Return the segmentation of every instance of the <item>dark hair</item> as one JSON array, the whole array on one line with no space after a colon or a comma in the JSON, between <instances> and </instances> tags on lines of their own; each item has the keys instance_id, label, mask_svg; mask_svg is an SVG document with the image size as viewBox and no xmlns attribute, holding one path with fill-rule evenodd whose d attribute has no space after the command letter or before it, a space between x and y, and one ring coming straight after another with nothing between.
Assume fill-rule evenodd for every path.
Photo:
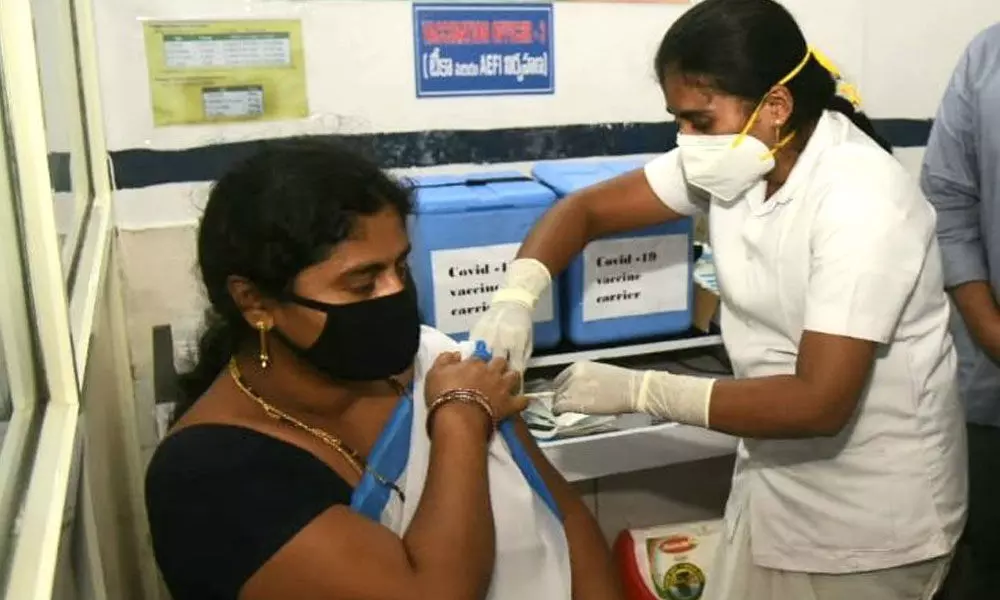
<instances>
[{"instance_id":1,"label":"dark hair","mask_svg":"<svg viewBox=\"0 0 1000 600\"><path fill-rule=\"evenodd\" d=\"M755 102L763 98L773 86L795 69L809 50L804 36L791 14L780 4L772 0L704 0L683 14L665 34L655 58L656 75L662 82L668 70L703 78L716 90ZM837 94L835 78L813 56L798 74L786 84L796 102L787 126L789 130L795 130L815 122L826 108L841 112L887 151L891 151L891 145L876 132L870 120L847 100Z\"/></svg>"},{"instance_id":2,"label":"dark hair","mask_svg":"<svg viewBox=\"0 0 1000 600\"><path fill-rule=\"evenodd\" d=\"M296 276L304 269L327 258L333 247L349 236L359 216L373 215L389 205L405 219L412 207L410 190L383 173L373 162L333 141L318 139L297 139L262 143L260 150L228 171L213 186L199 226L197 249L199 267L209 304L193 367L179 378L181 398L174 412L176 420L208 389L241 343L254 333L229 293L227 281L234 274L251 280L262 293L277 297L289 290Z\"/></svg>"}]
</instances>

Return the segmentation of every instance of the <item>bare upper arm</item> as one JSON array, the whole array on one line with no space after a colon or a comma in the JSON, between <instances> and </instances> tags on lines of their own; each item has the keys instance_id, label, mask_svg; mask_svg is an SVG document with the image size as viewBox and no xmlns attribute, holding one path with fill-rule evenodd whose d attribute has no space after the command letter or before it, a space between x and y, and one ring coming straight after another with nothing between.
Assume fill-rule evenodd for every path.
<instances>
[{"instance_id":1,"label":"bare upper arm","mask_svg":"<svg viewBox=\"0 0 1000 600\"><path fill-rule=\"evenodd\" d=\"M655 159L642 168L580 190L563 198L537 222L522 243L517 256L538 260L552 273L561 272L588 243L599 238L656 225L690 215L706 206L686 184L677 153L672 151Z\"/></svg>"},{"instance_id":2,"label":"bare upper arm","mask_svg":"<svg viewBox=\"0 0 1000 600\"><path fill-rule=\"evenodd\" d=\"M588 217L588 234L591 239L620 232L633 230L679 219L684 216L666 205L655 193L642 169L638 169L594 186L579 193L574 200L585 206Z\"/></svg>"},{"instance_id":3,"label":"bare upper arm","mask_svg":"<svg viewBox=\"0 0 1000 600\"><path fill-rule=\"evenodd\" d=\"M574 600L615 600L623 597L607 544L593 515L575 490L547 459L538 446L523 420L518 417L515 422L518 435L531 459L552 495L563 517L563 524L569 546L572 577L572 591Z\"/></svg>"},{"instance_id":4,"label":"bare upper arm","mask_svg":"<svg viewBox=\"0 0 1000 600\"><path fill-rule=\"evenodd\" d=\"M872 341L805 330L800 341L796 369L796 376L807 384L811 393L821 404L821 418L829 426L825 428L832 433L838 432L849 421L855 410L859 399L869 379L876 356L877 344Z\"/></svg>"},{"instance_id":5,"label":"bare upper arm","mask_svg":"<svg viewBox=\"0 0 1000 600\"><path fill-rule=\"evenodd\" d=\"M272 600L276 598L295 598L299 600L392 600L419 597L414 569L402 541L386 528L350 511L345 505L327 509L291 539L250 578L241 590L240 600ZM576 492L543 455L523 422L518 418L516 425L519 436L567 522L590 514Z\"/></svg>"},{"instance_id":6,"label":"bare upper arm","mask_svg":"<svg viewBox=\"0 0 1000 600\"><path fill-rule=\"evenodd\" d=\"M276 598L293 598L299 600L401 600L415 597L416 578L402 541L393 533L381 525L353 512L347 506L337 506L326 510L282 546L244 585L240 594L240 600L272 600Z\"/></svg>"},{"instance_id":7,"label":"bare upper arm","mask_svg":"<svg viewBox=\"0 0 1000 600\"><path fill-rule=\"evenodd\" d=\"M383 526L353 512L347 506L336 506L325 511L294 536L250 578L241 590L240 600L272 600L276 598L295 598L299 600L388 600L420 598L415 572L402 540ZM545 458L522 421L517 419L518 434L566 520L587 510L575 491Z\"/></svg>"},{"instance_id":8,"label":"bare upper arm","mask_svg":"<svg viewBox=\"0 0 1000 600\"><path fill-rule=\"evenodd\" d=\"M828 152L813 184L820 190L815 198L817 207L808 234L809 261L802 335L799 345L797 373L823 401L822 410L832 410L847 422L869 378L879 345L892 344L900 327L905 327L907 306L916 306L918 311L931 310L941 299L933 296L942 293L940 280L921 284L928 258L937 249L933 247L934 214L911 179L891 156L877 148L847 144Z\"/></svg>"}]
</instances>

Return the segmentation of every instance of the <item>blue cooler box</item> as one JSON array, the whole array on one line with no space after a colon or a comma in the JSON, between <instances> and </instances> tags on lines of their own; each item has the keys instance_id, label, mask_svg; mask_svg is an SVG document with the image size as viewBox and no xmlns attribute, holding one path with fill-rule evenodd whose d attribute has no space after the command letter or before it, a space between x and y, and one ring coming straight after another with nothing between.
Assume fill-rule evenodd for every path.
<instances>
[{"instance_id":1,"label":"blue cooler box","mask_svg":"<svg viewBox=\"0 0 1000 600\"><path fill-rule=\"evenodd\" d=\"M570 265L563 278L564 324L566 337L576 345L593 345L660 336L686 331L691 327L693 299L692 271L693 249L693 219L686 219L592 241ZM533 170L534 177L555 190L560 197L643 166L643 160L620 159L609 161L557 161L538 163Z\"/></svg>"},{"instance_id":2,"label":"blue cooler box","mask_svg":"<svg viewBox=\"0 0 1000 600\"><path fill-rule=\"evenodd\" d=\"M415 178L415 209L410 221L411 244L410 267L417 285L419 304L425 322L460 341L467 339L469 330L487 310L493 295L503 283L507 265L515 256L521 243L533 225L554 203L556 196L551 189L516 171L457 175L435 175ZM551 348L561 341L560 305L557 286L552 286L536 306L534 337L536 348Z\"/></svg>"}]
</instances>

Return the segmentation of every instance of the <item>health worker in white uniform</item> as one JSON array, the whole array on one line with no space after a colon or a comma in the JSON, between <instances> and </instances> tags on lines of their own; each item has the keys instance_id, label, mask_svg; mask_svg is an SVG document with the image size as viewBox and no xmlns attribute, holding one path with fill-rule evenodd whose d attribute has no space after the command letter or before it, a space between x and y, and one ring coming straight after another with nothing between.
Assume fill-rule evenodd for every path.
<instances>
[{"instance_id":1,"label":"health worker in white uniform","mask_svg":"<svg viewBox=\"0 0 1000 600\"><path fill-rule=\"evenodd\" d=\"M563 199L540 220L524 242L502 288L472 334L522 366L531 352L532 308L549 283L591 240L707 211L722 303L721 333L735 370L735 380L718 380L584 363L573 365L557 378L556 411L602 414L641 412L742 437L726 516L726 533L703 596L710 600L917 600L930 598L940 585L966 516L965 420L957 394L956 367L933 210L914 181L876 136L869 121L838 93L838 76L830 62L809 45L788 10L772 0L704 0L679 18L662 40L654 62L669 110L679 124L678 147L641 169Z\"/></svg>"}]
</instances>

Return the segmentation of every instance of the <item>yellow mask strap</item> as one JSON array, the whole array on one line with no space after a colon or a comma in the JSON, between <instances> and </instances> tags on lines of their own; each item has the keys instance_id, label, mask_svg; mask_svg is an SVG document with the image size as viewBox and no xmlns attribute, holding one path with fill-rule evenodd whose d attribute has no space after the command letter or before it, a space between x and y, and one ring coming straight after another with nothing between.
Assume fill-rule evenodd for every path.
<instances>
[{"instance_id":1,"label":"yellow mask strap","mask_svg":"<svg viewBox=\"0 0 1000 600\"><path fill-rule=\"evenodd\" d=\"M840 71L836 66L829 58L816 48L809 46L809 52L817 61L823 67L837 80L837 94L849 101L856 109L860 108L862 101L858 87L845 81Z\"/></svg>"},{"instance_id":2,"label":"yellow mask strap","mask_svg":"<svg viewBox=\"0 0 1000 600\"><path fill-rule=\"evenodd\" d=\"M808 60L809 56L815 57L818 63L832 75L835 79L840 80L842 77L841 73L837 66L824 54L813 46L809 46L808 48L806 60Z\"/></svg>"},{"instance_id":3,"label":"yellow mask strap","mask_svg":"<svg viewBox=\"0 0 1000 600\"><path fill-rule=\"evenodd\" d=\"M848 100L858 109L861 104L860 94L856 86L842 81L841 72L829 58L814 46L809 45L805 55L795 68L775 84L775 86L785 85L797 76L805 67L811 58L815 58L819 64L831 74L838 82L838 94ZM758 104L742 130L732 144L733 148L738 146L748 134L763 107L764 98ZM793 131L780 141L764 158L772 156L791 141L795 134Z\"/></svg>"},{"instance_id":4,"label":"yellow mask strap","mask_svg":"<svg viewBox=\"0 0 1000 600\"><path fill-rule=\"evenodd\" d=\"M861 108L862 103L862 99L858 88L853 84L843 82L838 83L838 94L847 100L849 100L856 110Z\"/></svg>"},{"instance_id":5,"label":"yellow mask strap","mask_svg":"<svg viewBox=\"0 0 1000 600\"><path fill-rule=\"evenodd\" d=\"M815 52L813 48L809 46L804 57L797 66L784 77L775 84L775 87L781 85L785 85L801 72ZM763 107L764 98L758 104L738 137L734 142L733 147L739 145L751 129ZM785 144L791 138L786 138Z\"/></svg>"},{"instance_id":6,"label":"yellow mask strap","mask_svg":"<svg viewBox=\"0 0 1000 600\"><path fill-rule=\"evenodd\" d=\"M779 151L787 145L795 136L796 132L793 131L780 140L775 146L762 156L762 160L766 160L767 158L772 157Z\"/></svg>"}]
</instances>

